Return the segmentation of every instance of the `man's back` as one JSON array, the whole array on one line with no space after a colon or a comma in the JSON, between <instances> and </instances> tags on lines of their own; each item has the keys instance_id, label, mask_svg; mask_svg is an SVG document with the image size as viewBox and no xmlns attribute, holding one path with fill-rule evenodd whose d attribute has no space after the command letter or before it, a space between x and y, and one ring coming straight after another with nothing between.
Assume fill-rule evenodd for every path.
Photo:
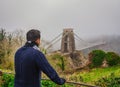
<instances>
[{"instance_id":1,"label":"man's back","mask_svg":"<svg viewBox=\"0 0 120 87\"><path fill-rule=\"evenodd\" d=\"M39 80L40 82L39 77L40 77L39 74L40 76L40 71L38 67L37 67L34 58L35 60L35 52L36 52L34 48L30 47L23 47L21 48L16 52L15 57L15 72L16 70L15 80L16 84L23 85L22 87L24 87L24 83L26 87L28 83L28 85L30 87L39 87ZM16 85L15 87L17 87Z\"/></svg>"}]
</instances>

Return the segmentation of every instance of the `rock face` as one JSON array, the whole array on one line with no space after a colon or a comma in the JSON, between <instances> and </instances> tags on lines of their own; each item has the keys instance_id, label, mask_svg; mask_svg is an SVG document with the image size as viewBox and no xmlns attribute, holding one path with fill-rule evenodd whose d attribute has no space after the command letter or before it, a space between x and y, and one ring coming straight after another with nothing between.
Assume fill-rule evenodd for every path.
<instances>
[{"instance_id":1,"label":"rock face","mask_svg":"<svg viewBox=\"0 0 120 87\"><path fill-rule=\"evenodd\" d=\"M75 52L68 54L67 53L68 61L69 61L71 66L72 66L72 68L76 69L77 68L81 68L87 65L88 59L86 58L85 57L80 51L75 51Z\"/></svg>"},{"instance_id":2,"label":"rock face","mask_svg":"<svg viewBox=\"0 0 120 87\"><path fill-rule=\"evenodd\" d=\"M102 64L102 67L108 67L108 64L106 60L104 60Z\"/></svg>"},{"instance_id":3,"label":"rock face","mask_svg":"<svg viewBox=\"0 0 120 87\"><path fill-rule=\"evenodd\" d=\"M88 63L88 58L87 58L83 55L81 51L75 51L72 53L61 53L60 51L56 51L52 53L48 56L52 55L56 54L56 53L65 57L64 58L65 65L67 68L67 70L75 70L79 68L79 69L85 67Z\"/></svg>"}]
</instances>

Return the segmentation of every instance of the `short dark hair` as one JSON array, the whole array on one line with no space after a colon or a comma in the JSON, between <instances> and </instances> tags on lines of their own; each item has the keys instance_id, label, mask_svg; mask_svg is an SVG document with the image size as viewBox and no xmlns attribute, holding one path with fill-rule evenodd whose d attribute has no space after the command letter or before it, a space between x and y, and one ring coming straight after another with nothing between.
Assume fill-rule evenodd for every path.
<instances>
[{"instance_id":1,"label":"short dark hair","mask_svg":"<svg viewBox=\"0 0 120 87\"><path fill-rule=\"evenodd\" d=\"M40 31L35 29L32 29L28 31L26 35L26 36L27 41L33 41L31 42L38 40L36 39L40 39L41 35L40 36Z\"/></svg>"}]
</instances>

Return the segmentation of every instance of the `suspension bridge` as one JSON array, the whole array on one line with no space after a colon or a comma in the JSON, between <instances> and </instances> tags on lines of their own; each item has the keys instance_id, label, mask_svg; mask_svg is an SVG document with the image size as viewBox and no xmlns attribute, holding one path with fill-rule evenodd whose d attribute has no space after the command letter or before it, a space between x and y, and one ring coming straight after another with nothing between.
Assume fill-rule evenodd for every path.
<instances>
[{"instance_id":1,"label":"suspension bridge","mask_svg":"<svg viewBox=\"0 0 120 87\"><path fill-rule=\"evenodd\" d=\"M45 47L46 50L48 50L52 47L57 43L61 41L61 46L59 45L60 48L57 50L59 50L63 53L69 53L73 52L77 49L78 50L82 50L90 48L98 45L105 44L105 42L95 43L90 43L86 41L81 38L80 37L80 36L75 33L74 33L72 28L67 28L62 30L64 31L50 41L49 44L48 43ZM79 46L76 45L77 43L78 45ZM81 45L83 46L80 46Z\"/></svg>"}]
</instances>

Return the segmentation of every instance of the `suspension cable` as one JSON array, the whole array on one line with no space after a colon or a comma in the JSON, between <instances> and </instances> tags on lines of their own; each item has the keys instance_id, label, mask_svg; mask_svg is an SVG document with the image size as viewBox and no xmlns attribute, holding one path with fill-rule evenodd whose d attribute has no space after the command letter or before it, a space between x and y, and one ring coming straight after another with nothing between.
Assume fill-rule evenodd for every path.
<instances>
[{"instance_id":1,"label":"suspension cable","mask_svg":"<svg viewBox=\"0 0 120 87\"><path fill-rule=\"evenodd\" d=\"M56 42L55 40L57 39L53 40L52 41L52 42L55 41L54 43L49 45L46 49L49 49L52 45L56 43L60 40L62 39L60 37ZM68 33L68 32L64 34L62 38L64 38ZM59 37L61 35L60 33ZM57 38L58 38L58 37L57 36Z\"/></svg>"}]
</instances>

